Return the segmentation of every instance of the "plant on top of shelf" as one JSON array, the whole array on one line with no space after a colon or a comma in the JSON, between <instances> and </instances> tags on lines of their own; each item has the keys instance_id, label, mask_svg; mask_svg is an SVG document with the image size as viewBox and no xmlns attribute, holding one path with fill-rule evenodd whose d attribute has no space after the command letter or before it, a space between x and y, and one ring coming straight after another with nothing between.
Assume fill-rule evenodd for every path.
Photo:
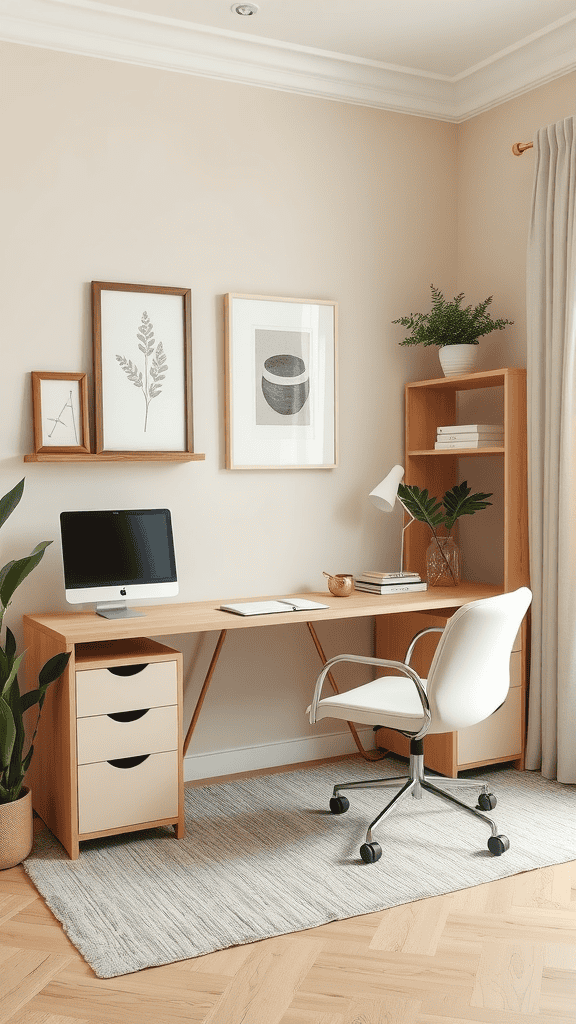
<instances>
[{"instance_id":1,"label":"plant on top of shelf","mask_svg":"<svg viewBox=\"0 0 576 1024\"><path fill-rule=\"evenodd\" d=\"M441 347L464 344L469 345L478 345L480 337L497 330L503 330L508 325L512 325L513 321L502 318L494 319L487 310L494 296L488 297L476 306L469 305L462 308L464 293L460 293L451 300L446 300L439 289L431 284L432 298L432 309L428 313L411 314L391 322L408 328L412 333L398 344L404 346L411 345L436 346Z\"/></svg>"},{"instance_id":2,"label":"plant on top of shelf","mask_svg":"<svg viewBox=\"0 0 576 1024\"><path fill-rule=\"evenodd\" d=\"M39 674L38 687L21 694L17 676L25 652L17 656L15 638L10 629L6 627L5 643L0 645L0 805L17 801L21 795L25 775L33 756L34 744L47 687L61 676L70 658L70 653L64 653L54 656L44 665ZM0 571L0 631L3 623L4 615L16 589L41 560L50 541L41 541L27 557L8 562ZM0 499L0 528L14 510L22 497L24 482L23 478L14 488ZM28 750L24 754L25 734L23 722L23 712L38 703L38 715Z\"/></svg>"},{"instance_id":3,"label":"plant on top of shelf","mask_svg":"<svg viewBox=\"0 0 576 1024\"><path fill-rule=\"evenodd\" d=\"M431 556L427 556L428 568L427 574L429 583L433 585L454 584L459 583L459 554L451 536L451 532L458 518L464 515L470 515L491 505L487 500L493 493L478 492L473 494L465 481L447 490L441 500L430 496L427 489L422 490L414 485L399 484L398 497L401 503L413 518L428 525L433 536ZM446 535L439 535L438 527L444 527Z\"/></svg>"},{"instance_id":4,"label":"plant on top of shelf","mask_svg":"<svg viewBox=\"0 0 576 1024\"><path fill-rule=\"evenodd\" d=\"M490 296L474 307L462 305L464 292L447 301L439 289L431 284L432 298L432 309L427 313L409 314L391 322L395 324L400 324L412 332L398 344L404 346L421 345L425 347L434 345L438 347L439 356L445 377L469 372L474 368L475 351L467 346L478 346L480 337L497 330L503 330L508 325L512 325L513 321L502 318L493 319L488 309L494 296Z\"/></svg>"}]
</instances>

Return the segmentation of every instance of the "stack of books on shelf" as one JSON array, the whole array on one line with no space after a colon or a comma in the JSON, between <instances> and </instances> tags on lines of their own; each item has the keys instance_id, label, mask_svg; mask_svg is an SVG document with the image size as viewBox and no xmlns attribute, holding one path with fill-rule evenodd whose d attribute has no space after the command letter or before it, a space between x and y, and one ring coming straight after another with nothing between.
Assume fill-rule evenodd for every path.
<instances>
[{"instance_id":1,"label":"stack of books on shelf","mask_svg":"<svg viewBox=\"0 0 576 1024\"><path fill-rule=\"evenodd\" d=\"M504 429L502 424L465 424L463 425L456 425L438 426L437 431L437 438L434 449L469 449L489 447L501 447L504 443Z\"/></svg>"},{"instance_id":2,"label":"stack of books on shelf","mask_svg":"<svg viewBox=\"0 0 576 1024\"><path fill-rule=\"evenodd\" d=\"M387 572L365 571L354 578L354 585L356 590L379 595L384 595L417 591L423 591L427 589L427 583L422 581L419 574L415 572Z\"/></svg>"}]
</instances>

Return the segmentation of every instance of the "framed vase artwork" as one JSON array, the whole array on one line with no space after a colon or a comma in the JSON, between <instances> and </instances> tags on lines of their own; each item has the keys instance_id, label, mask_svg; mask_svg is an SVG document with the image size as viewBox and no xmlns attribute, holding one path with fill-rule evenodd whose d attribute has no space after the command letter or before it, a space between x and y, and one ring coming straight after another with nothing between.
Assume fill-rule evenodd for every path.
<instances>
[{"instance_id":1,"label":"framed vase artwork","mask_svg":"<svg viewBox=\"0 0 576 1024\"><path fill-rule=\"evenodd\" d=\"M333 301L270 297L229 293L225 297L226 447L226 469L296 468L334 468L337 464L337 304Z\"/></svg>"},{"instance_id":2,"label":"framed vase artwork","mask_svg":"<svg viewBox=\"0 0 576 1024\"><path fill-rule=\"evenodd\" d=\"M87 393L87 375L83 373L64 373L44 371L31 371L32 389L34 441L34 453L90 453L90 446Z\"/></svg>"},{"instance_id":3,"label":"framed vase artwork","mask_svg":"<svg viewBox=\"0 0 576 1024\"><path fill-rule=\"evenodd\" d=\"M92 283L92 303L96 452L101 453L160 453L193 452L191 342L191 294L189 289L170 287L96 282Z\"/></svg>"}]
</instances>

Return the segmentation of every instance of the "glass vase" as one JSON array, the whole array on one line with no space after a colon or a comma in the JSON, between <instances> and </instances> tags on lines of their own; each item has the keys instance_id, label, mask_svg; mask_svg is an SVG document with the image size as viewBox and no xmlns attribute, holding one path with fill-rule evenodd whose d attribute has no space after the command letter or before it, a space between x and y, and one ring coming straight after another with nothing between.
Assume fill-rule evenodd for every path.
<instances>
[{"instance_id":1,"label":"glass vase","mask_svg":"<svg viewBox=\"0 0 576 1024\"><path fill-rule=\"evenodd\" d=\"M461 573L461 552L451 536L433 538L426 552L426 561L427 581L429 586L454 586L459 584Z\"/></svg>"}]
</instances>

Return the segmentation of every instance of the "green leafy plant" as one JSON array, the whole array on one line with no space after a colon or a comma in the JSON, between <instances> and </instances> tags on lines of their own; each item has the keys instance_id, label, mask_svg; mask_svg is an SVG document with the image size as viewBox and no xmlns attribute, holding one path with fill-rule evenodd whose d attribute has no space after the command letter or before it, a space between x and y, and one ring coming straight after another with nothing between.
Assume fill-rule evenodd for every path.
<instances>
[{"instance_id":1,"label":"green leafy plant","mask_svg":"<svg viewBox=\"0 0 576 1024\"><path fill-rule=\"evenodd\" d=\"M411 314L392 321L410 330L412 333L401 341L400 345L417 345L442 347L461 344L479 344L479 338L496 330L502 330L514 321L501 318L495 320L487 310L492 301L492 295L474 307L470 305L463 307L464 292L447 301L439 289L431 284L432 298L432 309L426 314Z\"/></svg>"},{"instance_id":2,"label":"green leafy plant","mask_svg":"<svg viewBox=\"0 0 576 1024\"><path fill-rule=\"evenodd\" d=\"M454 580L454 575L445 554L438 530L442 526L449 537L457 519L464 515L471 515L491 505L487 500L493 493L477 492L473 494L465 481L447 490L441 500L430 496L427 489L420 490L417 486L400 484L398 488L398 496L402 504L413 518L428 525L444 561Z\"/></svg>"},{"instance_id":3,"label":"green leafy plant","mask_svg":"<svg viewBox=\"0 0 576 1024\"><path fill-rule=\"evenodd\" d=\"M21 694L17 676L25 652L17 656L15 637L7 626L4 645L0 645L0 804L15 801L20 795L25 775L31 761L42 708L48 686L62 675L70 657L70 653L59 654L50 659L39 672L38 687ZM16 589L40 562L50 541L43 541L26 557L8 562L0 571L0 632L3 625L4 615ZM24 478L14 488L0 499L0 528L14 510L22 497L24 482ZM26 740L23 719L25 711L37 704L38 708L37 720L28 749L24 754Z\"/></svg>"}]
</instances>

